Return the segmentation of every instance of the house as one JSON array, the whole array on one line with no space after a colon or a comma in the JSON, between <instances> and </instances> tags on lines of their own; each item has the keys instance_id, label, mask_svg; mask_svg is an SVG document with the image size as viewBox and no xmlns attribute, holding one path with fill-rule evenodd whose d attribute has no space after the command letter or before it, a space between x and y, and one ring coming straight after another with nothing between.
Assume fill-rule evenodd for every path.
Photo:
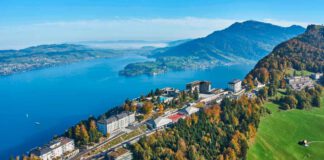
<instances>
[{"instance_id":1,"label":"house","mask_svg":"<svg viewBox=\"0 0 324 160\"><path fill-rule=\"evenodd\" d=\"M164 117L159 117L154 120L151 120L147 123L150 128L160 128L169 124L173 122L172 121L170 118Z\"/></svg>"},{"instance_id":2,"label":"house","mask_svg":"<svg viewBox=\"0 0 324 160\"><path fill-rule=\"evenodd\" d=\"M185 108L180 110L179 112L186 115L190 115L199 111L199 108L197 108L193 106L189 106Z\"/></svg>"},{"instance_id":3,"label":"house","mask_svg":"<svg viewBox=\"0 0 324 160\"><path fill-rule=\"evenodd\" d=\"M228 83L228 86L229 90L235 93L240 92L242 89L242 81L238 79L234 80Z\"/></svg>"},{"instance_id":4,"label":"house","mask_svg":"<svg viewBox=\"0 0 324 160\"><path fill-rule=\"evenodd\" d=\"M51 141L50 143L45 145L42 147L37 148L31 151L30 153L39 157L43 160L61 159L65 159L65 157L71 157L69 153L73 153L74 155L79 151L77 150L75 150L74 140L71 139L66 137L61 137ZM73 152L76 151L78 151L77 152Z\"/></svg>"},{"instance_id":5,"label":"house","mask_svg":"<svg viewBox=\"0 0 324 160\"><path fill-rule=\"evenodd\" d=\"M211 82L207 81L194 81L192 82L191 82L187 84L186 85L186 89L190 92L194 92L196 90L200 93L209 93L211 89Z\"/></svg>"},{"instance_id":6,"label":"house","mask_svg":"<svg viewBox=\"0 0 324 160\"><path fill-rule=\"evenodd\" d=\"M105 135L108 133L112 133L119 130L124 128L128 126L134 122L135 122L135 113L129 112L123 112L117 115L112 116L107 119L104 119L100 120L97 122L98 130Z\"/></svg>"},{"instance_id":7,"label":"house","mask_svg":"<svg viewBox=\"0 0 324 160\"><path fill-rule=\"evenodd\" d=\"M133 158L132 153L128 150L124 148L119 148L114 151L110 152L107 154L108 160L132 160Z\"/></svg>"},{"instance_id":8,"label":"house","mask_svg":"<svg viewBox=\"0 0 324 160\"><path fill-rule=\"evenodd\" d=\"M313 73L311 76L312 79L316 80L320 79L323 75L323 73Z\"/></svg>"}]
</instances>

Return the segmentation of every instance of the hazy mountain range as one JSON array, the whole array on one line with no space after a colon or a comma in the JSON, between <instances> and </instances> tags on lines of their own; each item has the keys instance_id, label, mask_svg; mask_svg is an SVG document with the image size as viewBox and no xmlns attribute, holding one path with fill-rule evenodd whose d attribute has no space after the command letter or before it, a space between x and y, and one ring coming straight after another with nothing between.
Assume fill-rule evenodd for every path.
<instances>
[{"instance_id":1,"label":"hazy mountain range","mask_svg":"<svg viewBox=\"0 0 324 160\"><path fill-rule=\"evenodd\" d=\"M129 64L126 68L119 73L128 76L133 76L143 74L156 74L170 70L178 70L202 68L206 68L217 65L229 65L239 63L253 63L265 56L268 53L278 44L304 32L305 30L303 27L294 25L289 27L283 27L261 22L253 21L247 21L240 23L235 23L225 29L220 31L216 31L205 37L191 40L176 46L153 50L150 56L156 58L156 62L146 62Z\"/></svg>"},{"instance_id":2,"label":"hazy mountain range","mask_svg":"<svg viewBox=\"0 0 324 160\"><path fill-rule=\"evenodd\" d=\"M124 70L120 71L120 75L133 76L143 74L147 74L151 75L173 70L198 69L211 67L217 65L228 65L240 63L254 63L272 50L274 46L299 34L303 33L305 29L299 26L284 27L276 26L271 24L254 21L247 21L242 23L235 23L229 27L223 30L214 32L206 37L195 39L188 39L172 41L136 41L132 40L116 41L95 41L79 42L75 44L53 44L36 46L18 50L0 50L0 75L9 75L14 73L64 64L86 60L115 57L127 54L137 54L156 58L156 61L136 63L127 65Z\"/></svg>"}]
</instances>

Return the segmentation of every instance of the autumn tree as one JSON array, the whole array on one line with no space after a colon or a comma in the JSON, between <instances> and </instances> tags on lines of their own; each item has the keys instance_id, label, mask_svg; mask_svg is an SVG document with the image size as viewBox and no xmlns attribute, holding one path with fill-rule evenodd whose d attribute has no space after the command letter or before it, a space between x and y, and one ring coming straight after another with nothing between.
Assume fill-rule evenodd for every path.
<instances>
[{"instance_id":1,"label":"autumn tree","mask_svg":"<svg viewBox=\"0 0 324 160\"><path fill-rule=\"evenodd\" d=\"M88 144L89 142L89 135L87 130L84 124L80 124L80 129L81 133L80 131L81 140L82 144Z\"/></svg>"},{"instance_id":2,"label":"autumn tree","mask_svg":"<svg viewBox=\"0 0 324 160\"><path fill-rule=\"evenodd\" d=\"M132 103L130 109L132 112L138 111L137 110L137 105L134 103Z\"/></svg>"},{"instance_id":3,"label":"autumn tree","mask_svg":"<svg viewBox=\"0 0 324 160\"><path fill-rule=\"evenodd\" d=\"M142 109L143 113L147 115L150 114L152 114L150 113L154 110L153 109L154 106L152 102L146 101L148 102L145 102Z\"/></svg>"},{"instance_id":4,"label":"autumn tree","mask_svg":"<svg viewBox=\"0 0 324 160\"><path fill-rule=\"evenodd\" d=\"M163 104L159 104L158 106L159 112L159 114L163 114L164 112L164 108Z\"/></svg>"},{"instance_id":5,"label":"autumn tree","mask_svg":"<svg viewBox=\"0 0 324 160\"><path fill-rule=\"evenodd\" d=\"M89 130L89 138L90 142L99 142L100 137L102 137L102 135L98 130L96 124L97 123L93 120L90 121Z\"/></svg>"}]
</instances>

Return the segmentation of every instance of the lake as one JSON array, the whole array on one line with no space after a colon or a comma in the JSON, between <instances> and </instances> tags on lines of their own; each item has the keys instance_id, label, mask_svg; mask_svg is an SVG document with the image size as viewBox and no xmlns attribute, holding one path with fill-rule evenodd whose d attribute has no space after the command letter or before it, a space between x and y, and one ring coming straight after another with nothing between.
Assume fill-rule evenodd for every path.
<instances>
[{"instance_id":1,"label":"lake","mask_svg":"<svg viewBox=\"0 0 324 160\"><path fill-rule=\"evenodd\" d=\"M47 142L55 135L61 134L69 127L75 124L82 119L86 119L91 115L98 115L105 112L111 108L122 103L127 98L134 98L147 93L152 89L167 87L175 87L180 89L184 89L186 83L196 80L208 80L212 82L212 87L221 88L225 88L228 81L237 78L241 79L252 69L253 65L245 65L225 67L217 67L205 70L192 70L177 72L170 72L155 76L122 77L118 75L118 71L130 62L138 62L147 60L147 58L139 56L130 55L120 58L104 59L82 62L56 67L38 70L22 73L0 78L0 124L1 128L0 137L0 159L7 159L11 155L21 154L37 146L39 146Z\"/></svg>"}]
</instances>

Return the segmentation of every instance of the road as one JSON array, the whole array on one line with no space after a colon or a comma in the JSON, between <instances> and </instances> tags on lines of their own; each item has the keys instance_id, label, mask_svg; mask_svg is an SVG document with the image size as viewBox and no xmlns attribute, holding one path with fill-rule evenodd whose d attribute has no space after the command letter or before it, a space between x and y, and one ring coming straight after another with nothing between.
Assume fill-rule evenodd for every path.
<instances>
[{"instance_id":1,"label":"road","mask_svg":"<svg viewBox=\"0 0 324 160\"><path fill-rule=\"evenodd\" d=\"M85 155L90 152L94 150L99 148L100 147L101 147L106 144L112 140L115 140L113 139L117 138L122 135L126 133L121 133L116 135L115 134L114 138L111 138L104 141L98 144L90 149L86 149L80 152L75 156L72 158L70 159L73 160L79 160L81 159L83 155Z\"/></svg>"},{"instance_id":2,"label":"road","mask_svg":"<svg viewBox=\"0 0 324 160\"><path fill-rule=\"evenodd\" d=\"M90 157L85 159L85 160L98 159L102 158L103 157L108 153L115 150L115 148L118 148L128 144L133 141L138 139L138 140L143 136L145 135L148 136L152 134L157 131L156 129L154 130L148 130L145 132L132 138L117 144L113 146L109 149L104 152L101 153ZM157 129L160 130L164 130L162 129Z\"/></svg>"},{"instance_id":3,"label":"road","mask_svg":"<svg viewBox=\"0 0 324 160\"><path fill-rule=\"evenodd\" d=\"M154 130L147 130L147 131L132 138L117 144L111 147L108 150L97 155L96 155L86 158L87 159L95 158L95 159L103 156L107 153L114 150L116 148L123 146L124 144L128 144L134 140L138 139L143 136L145 135L147 136L153 134L156 130L156 129ZM89 153L105 145L111 141L117 138L118 138L124 134L126 133L121 133L109 139L96 145L90 149L86 149L77 154L76 156L71 159L72 160L84 160L84 158L83 157Z\"/></svg>"}]
</instances>

